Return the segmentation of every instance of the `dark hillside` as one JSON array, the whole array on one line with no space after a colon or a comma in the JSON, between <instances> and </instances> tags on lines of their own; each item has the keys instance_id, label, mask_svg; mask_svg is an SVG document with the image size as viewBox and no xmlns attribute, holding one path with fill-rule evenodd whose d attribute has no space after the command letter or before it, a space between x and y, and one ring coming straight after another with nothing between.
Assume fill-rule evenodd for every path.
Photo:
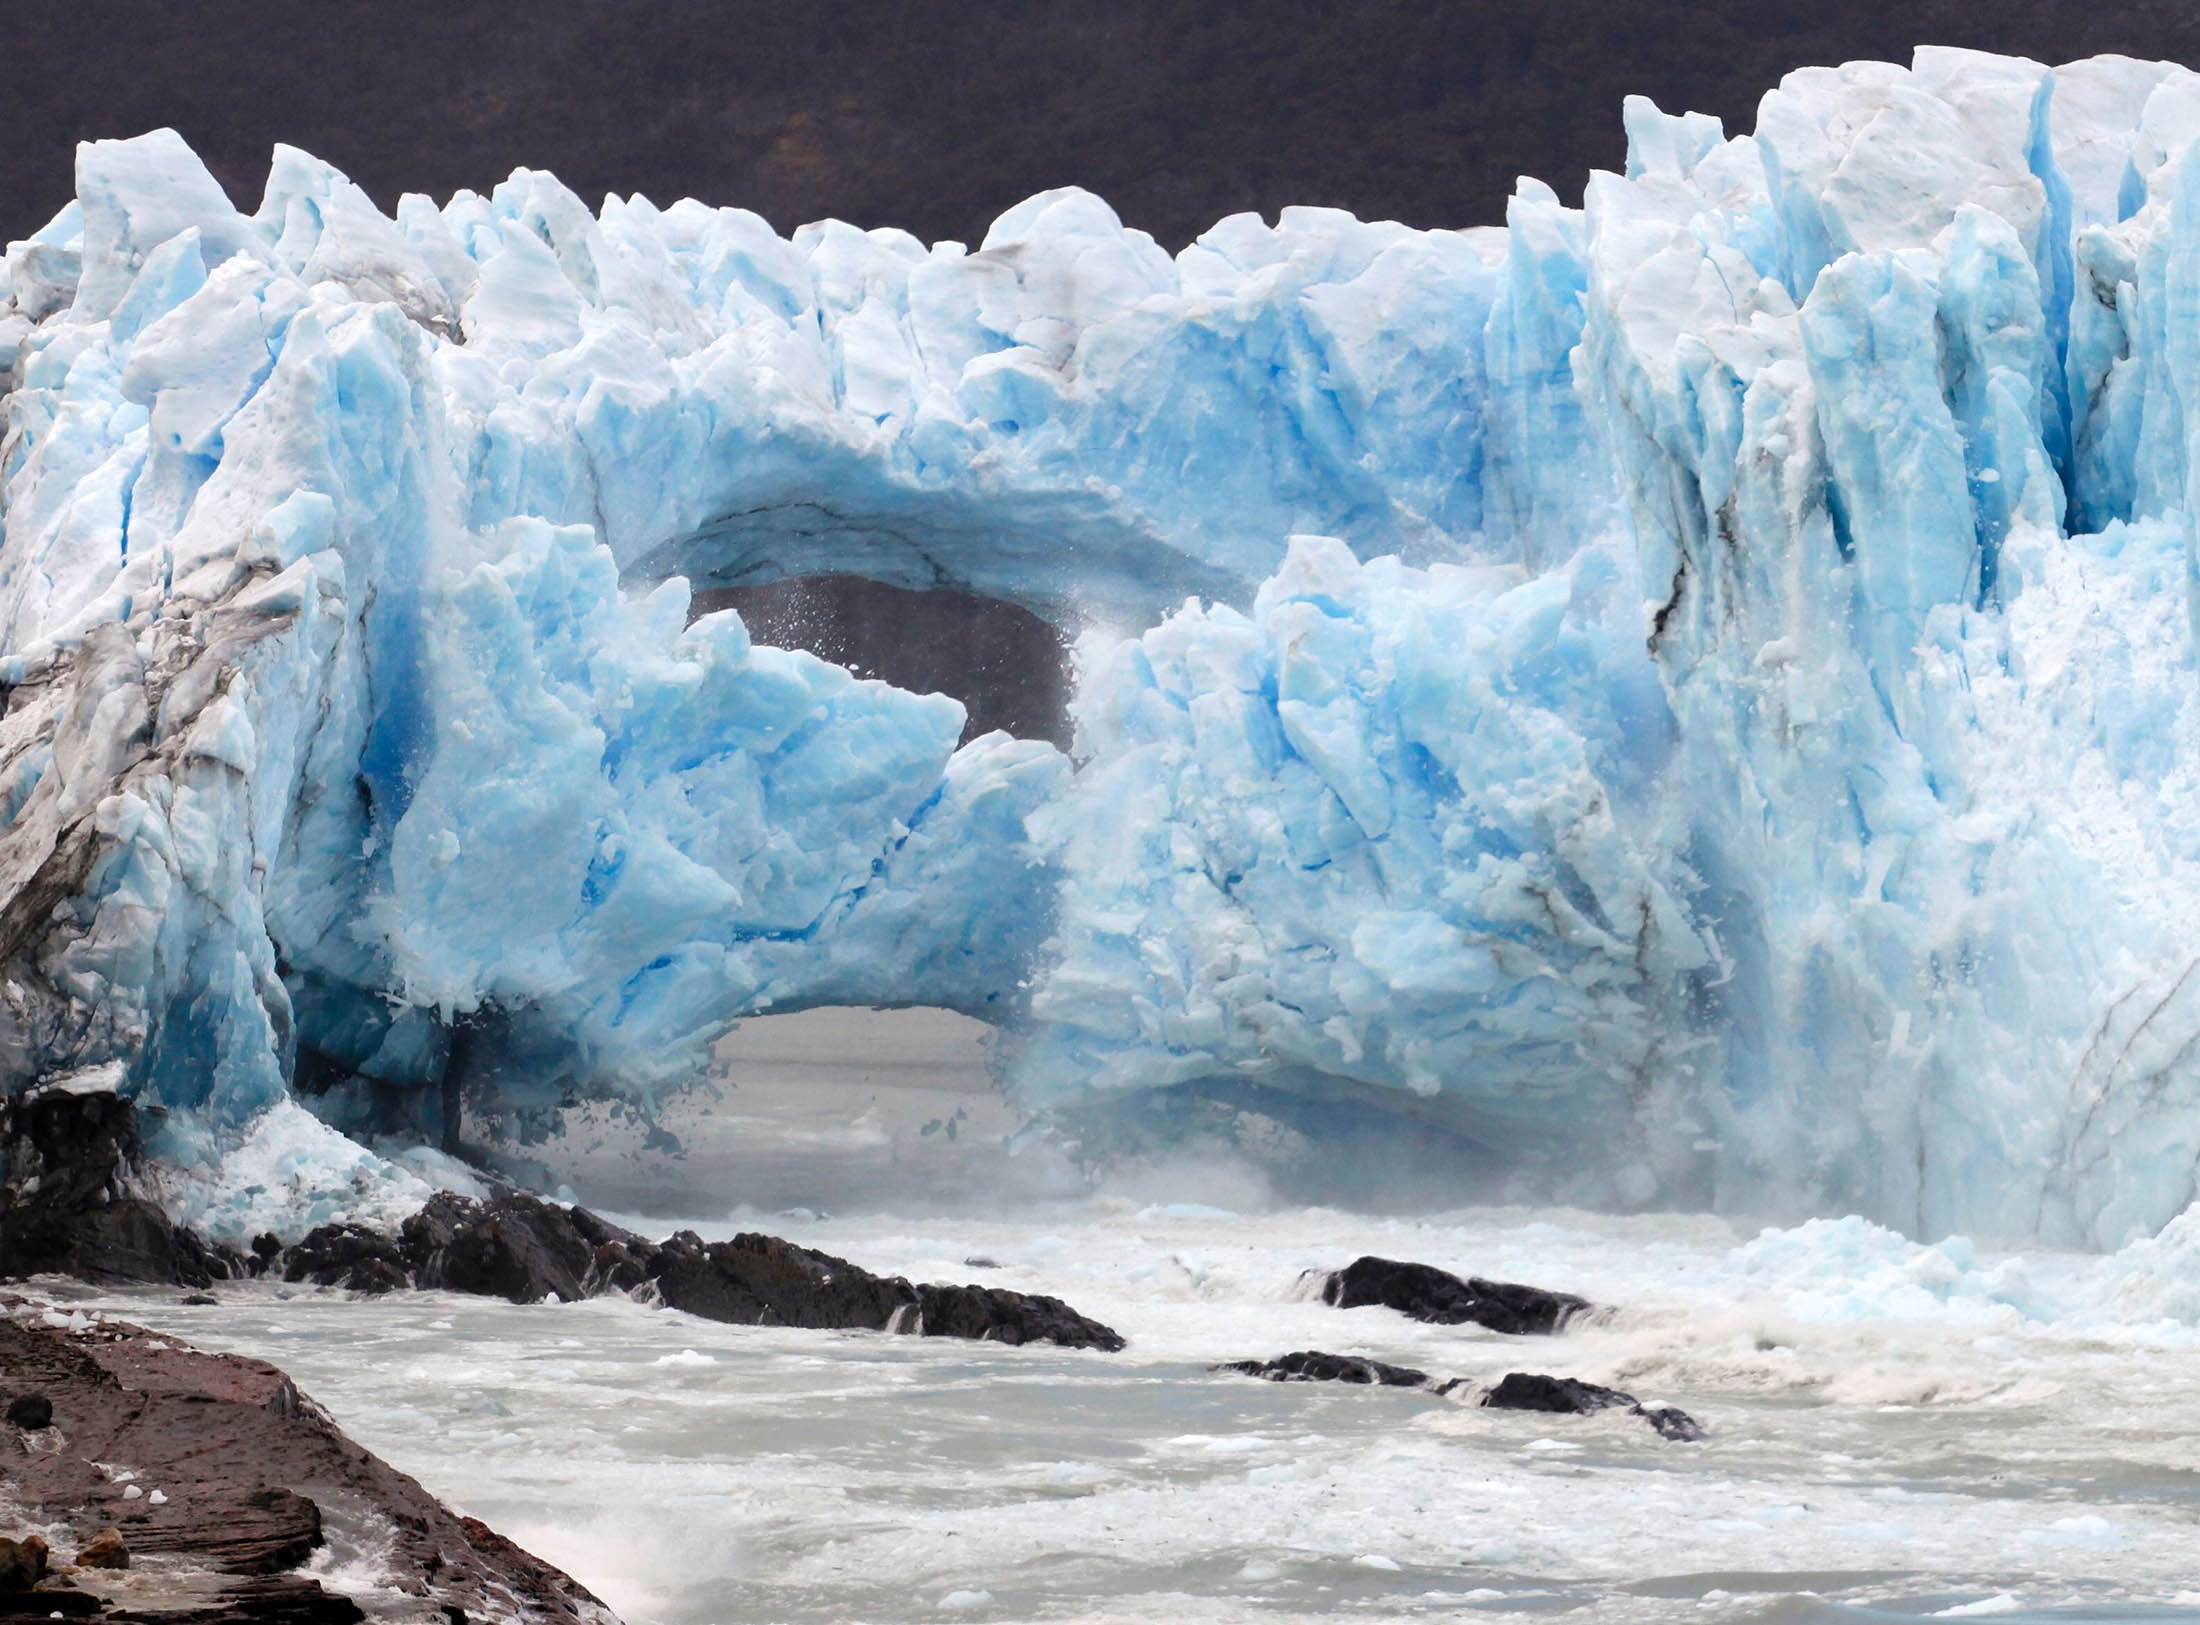
<instances>
[{"instance_id":1,"label":"dark hillside","mask_svg":"<svg viewBox=\"0 0 2200 1625\"><path fill-rule=\"evenodd\" d=\"M1227 212L1315 202L1426 226L1496 223L1514 175L1532 172L1573 194L1589 168L1620 160L1619 99L1632 90L1748 126L1758 97L1791 67L1863 56L1903 58L1921 39L2060 59L2104 51L2200 60L2200 9L2187 0L1882 0L1845 4L1814 0L1338 0L822 0L805 6L720 0L375 1L340 6L249 0L157 7L138 0L0 0L0 238L34 229L68 197L73 142L174 124L242 202L257 201L271 144L285 139L337 163L387 206L404 190L484 189L519 163L553 170L592 202L609 189L751 206L783 228L827 215L975 242L998 211L1033 191L1074 181L1106 195L1126 218L1175 247Z\"/></svg>"}]
</instances>

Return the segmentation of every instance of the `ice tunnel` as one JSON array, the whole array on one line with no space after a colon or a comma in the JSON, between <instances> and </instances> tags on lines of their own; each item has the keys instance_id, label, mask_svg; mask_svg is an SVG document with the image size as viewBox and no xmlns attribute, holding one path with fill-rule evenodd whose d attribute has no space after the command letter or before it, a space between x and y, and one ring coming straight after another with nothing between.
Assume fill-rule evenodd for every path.
<instances>
[{"instance_id":1,"label":"ice tunnel","mask_svg":"<svg viewBox=\"0 0 2200 1625\"><path fill-rule=\"evenodd\" d=\"M167 1111L174 1154L208 1159L295 1089L338 1122L405 1120L432 1139L454 1074L513 1105L681 1081L739 1016L833 1003L932 1004L996 1022L1017 1098L1045 1110L1198 1096L1352 1104L1458 1139L1490 1194L1862 1214L1907 1228L2115 1244L2183 1207L2200 1166L2200 791L2192 610L2200 77L2112 57L2060 67L1929 49L1912 62L1799 71L1766 99L1753 134L1629 102L1627 172L1593 177L1580 209L1524 180L1501 227L1425 232L1314 209L1226 220L1173 259L1082 192L1049 192L1005 214L976 250L829 223L782 236L743 211L613 197L593 212L543 174L383 215L327 165L280 149L259 211L242 215L170 133L83 147L76 204L0 261L6 428L0 451L0 1069L9 1084L99 1072ZM766 640L724 607L831 578L991 600L1078 638L1065 740L971 732L962 706Z\"/></svg>"}]
</instances>

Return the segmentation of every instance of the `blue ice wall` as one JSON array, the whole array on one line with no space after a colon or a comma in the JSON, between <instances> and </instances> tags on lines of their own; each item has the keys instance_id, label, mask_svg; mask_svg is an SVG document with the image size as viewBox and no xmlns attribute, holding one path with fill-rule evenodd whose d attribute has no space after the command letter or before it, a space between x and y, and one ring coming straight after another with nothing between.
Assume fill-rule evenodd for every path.
<instances>
[{"instance_id":1,"label":"blue ice wall","mask_svg":"<svg viewBox=\"0 0 2200 1625\"><path fill-rule=\"evenodd\" d=\"M2181 1209L2200 1166L2200 718L2193 713L2193 393L2200 376L2200 79L2180 67L2104 58L2063 67L1930 50L1789 76L1746 136L1630 101L1626 173L1594 176L1579 210L1524 180L1501 228L1423 232L1312 209L1226 220L1175 258L1074 190L1020 204L973 250L827 222L784 237L744 211L613 198L593 212L543 174L385 215L327 165L279 148L258 213L239 213L172 133L82 148L75 204L0 261L0 683L0 1068L11 1084L95 1068L175 1110L177 1149L203 1154L306 1076L425 1091L497 1034L500 1088L650 1092L693 1076L740 1015L819 1002L942 1002L1012 1028L1016 1089L1051 1104L1223 1078L1405 1105L1480 1144L1521 1195L1864 1213L1906 1227L2115 1243ZM1078 749L959 737L960 708L752 643L730 615L688 622L686 586L844 569L1007 596L1085 630Z\"/></svg>"}]
</instances>

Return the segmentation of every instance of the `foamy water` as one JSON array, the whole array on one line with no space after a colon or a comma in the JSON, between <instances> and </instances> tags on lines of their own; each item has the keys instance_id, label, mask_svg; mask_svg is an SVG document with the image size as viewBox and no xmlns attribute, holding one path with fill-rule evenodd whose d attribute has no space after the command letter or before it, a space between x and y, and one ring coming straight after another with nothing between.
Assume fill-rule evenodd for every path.
<instances>
[{"instance_id":1,"label":"foamy water","mask_svg":"<svg viewBox=\"0 0 2200 1625\"><path fill-rule=\"evenodd\" d=\"M1393 1221L1311 1210L1254 1217L1096 1201L1034 1220L773 1219L771 1227L876 1269L1058 1293L1131 1338L1123 1355L717 1325L620 1301L524 1308L434 1294L370 1301L258 1285L197 1309L136 1295L103 1302L201 1343L276 1360L369 1447L581 1578L633 1621L992 1619L1216 1620L1407 1619L1527 1609L1591 1620L1813 1620L1970 1612L2089 1618L2200 1617L2200 1344L2183 1328L2030 1318L2006 1298L2079 1305L2101 1265L2076 1258L1960 1262L1858 1225L1819 1225L1748 1245L1722 1222L1490 1211ZM1515 1368L1582 1376L1683 1405L1714 1430L1702 1445L1669 1444L1633 1418L1503 1414L1416 1393L1262 1382L1206 1371L1207 1363L1313 1346L1489 1379ZM1568 1289L1622 1307L1610 1324L1524 1341L1307 1301L1298 1277L1367 1251Z\"/></svg>"},{"instance_id":2,"label":"foamy water","mask_svg":"<svg viewBox=\"0 0 2200 1625\"><path fill-rule=\"evenodd\" d=\"M584 1115L547 1170L639 1230L662 1235L683 1210L706 1236L762 1227L884 1272L1057 1294L1131 1339L1121 1355L719 1325L618 1300L524 1307L432 1294L365 1300L265 1284L223 1289L219 1307L179 1307L172 1291L99 1300L134 1319L281 1364L365 1445L590 1584L636 1625L859 1620L1380 1621L1546 1612L1590 1622L1956 1618L2200 1619L2200 1334L2200 1225L2120 1259L1979 1256L1958 1242L1924 1248L1852 1219L1759 1235L1721 1220L1473 1209L1420 1219L1258 1208L1258 1172L1194 1158L1120 1179L1115 1197L1087 1197L987 1087L980 1028L937 1012L819 1012L746 1024L721 1057L733 1092L680 1122L685 1158L651 1157L631 1123ZM1306 1348L1352 1353L1489 1381L1513 1369L1583 1377L1685 1407L1713 1430L1704 1444L1668 1443L1635 1418L1507 1414L1411 1391L1260 1383L1207 1365ZM1300 1279L1367 1252L1581 1293L1619 1312L1557 1339L1514 1339L1311 1302ZM768 1210L727 1215L723 1194L738 1192Z\"/></svg>"}]
</instances>

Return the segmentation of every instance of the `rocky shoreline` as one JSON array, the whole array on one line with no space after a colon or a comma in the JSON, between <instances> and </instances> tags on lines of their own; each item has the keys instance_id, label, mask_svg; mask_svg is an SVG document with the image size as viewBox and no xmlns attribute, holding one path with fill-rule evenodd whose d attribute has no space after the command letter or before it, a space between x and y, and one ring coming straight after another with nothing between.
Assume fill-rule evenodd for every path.
<instances>
[{"instance_id":1,"label":"rocky shoreline","mask_svg":"<svg viewBox=\"0 0 2200 1625\"><path fill-rule=\"evenodd\" d=\"M0 1104L0 1279L53 1273L104 1284L143 1283L209 1288L220 1281L264 1277L370 1293L404 1289L438 1289L528 1303L617 1293L722 1322L856 1330L1121 1351L1123 1337L1056 1298L976 1285L914 1284L769 1235L748 1232L714 1244L687 1230L654 1242L578 1206L562 1206L514 1189L485 1201L452 1193L436 1194L392 1234L354 1224L323 1224L293 1244L263 1234L248 1251L222 1245L173 1222L150 1195L135 1107L110 1092L46 1088Z\"/></svg>"},{"instance_id":2,"label":"rocky shoreline","mask_svg":"<svg viewBox=\"0 0 2200 1625\"><path fill-rule=\"evenodd\" d=\"M583 1587L473 1519L461 1517L352 1441L278 1370L254 1359L201 1353L161 1333L24 1295L0 1293L0 1622L57 1617L168 1625L344 1625L353 1621L617 1625L612 1613ZM615 1294L720 1321L1121 1350L1122 1337L1055 1298L981 1286L913 1284L762 1233L710 1244L689 1230L654 1242L588 1212L510 1190L486 1200L439 1193L391 1234L352 1224L322 1225L291 1245L270 1234L241 1251L174 1223L154 1195L133 1103L106 1091L49 1087L0 1102L0 1279L57 1274L100 1285L157 1284L201 1289L261 1278L366 1293L437 1289L530 1303ZM344 1586L299 1569L327 1552L343 1553Z\"/></svg>"},{"instance_id":3,"label":"rocky shoreline","mask_svg":"<svg viewBox=\"0 0 2200 1625\"><path fill-rule=\"evenodd\" d=\"M480 1625L484 1622L617 1625L612 1611L570 1577L437 1500L417 1483L356 1444L279 1370L255 1359L198 1352L169 1335L15 1294L0 1294L0 1389L10 1418L0 1428L0 1606L0 1619L94 1618L115 1625L343 1625L369 1619L394 1625Z\"/></svg>"},{"instance_id":4,"label":"rocky shoreline","mask_svg":"<svg viewBox=\"0 0 2200 1625\"><path fill-rule=\"evenodd\" d=\"M605 1606L565 1575L441 1503L350 1440L278 1370L253 1359L206 1354L119 1320L0 1293L0 1620L56 1617L214 1625L217 1620L328 1625L354 1620L611 1622ZM269 1233L240 1250L175 1224L156 1197L132 1103L106 1091L49 1087L0 1103L0 1278L55 1273L102 1285L160 1284L198 1290L255 1279L367 1294L434 1289L528 1304L615 1295L721 1322L1123 1350L1123 1337L1057 1298L977 1285L917 1284L760 1232L709 1243L690 1230L652 1241L588 1211L508 1189L486 1199L441 1192L391 1231L338 1222L289 1242ZM1339 1309L1380 1306L1415 1320L1540 1341L1610 1312L1577 1296L1365 1256L1302 1282L1302 1291ZM1704 1428L1683 1412L1577 1379L1514 1371L1492 1387L1346 1354L1305 1351L1211 1368L1283 1382L1315 1381L1422 1390L1494 1408L1566 1413L1629 1412L1672 1441L1701 1440Z\"/></svg>"}]
</instances>

